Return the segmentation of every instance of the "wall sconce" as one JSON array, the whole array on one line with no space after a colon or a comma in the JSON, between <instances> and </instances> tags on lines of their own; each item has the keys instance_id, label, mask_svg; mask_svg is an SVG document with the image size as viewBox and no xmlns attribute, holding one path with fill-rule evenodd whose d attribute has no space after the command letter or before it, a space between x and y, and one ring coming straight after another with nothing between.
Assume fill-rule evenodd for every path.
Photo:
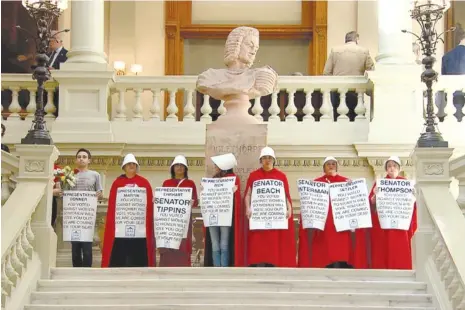
<instances>
[{"instance_id":1,"label":"wall sconce","mask_svg":"<svg viewBox=\"0 0 465 310\"><path fill-rule=\"evenodd\" d=\"M142 65L138 64L132 64L131 67L131 72L135 74L136 75L138 75L138 73L141 73L143 68Z\"/></svg>"},{"instance_id":2,"label":"wall sconce","mask_svg":"<svg viewBox=\"0 0 465 310\"><path fill-rule=\"evenodd\" d=\"M113 64L115 71L116 69L116 74L119 76L125 75L126 73L126 66L125 62L121 61L114 61L114 64Z\"/></svg>"}]
</instances>

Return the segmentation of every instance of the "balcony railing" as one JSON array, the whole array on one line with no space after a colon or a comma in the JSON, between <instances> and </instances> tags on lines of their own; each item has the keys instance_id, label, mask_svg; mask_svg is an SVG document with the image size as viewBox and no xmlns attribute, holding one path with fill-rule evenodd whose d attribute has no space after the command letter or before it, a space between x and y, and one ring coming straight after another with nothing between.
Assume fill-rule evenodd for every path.
<instances>
[{"instance_id":1,"label":"balcony railing","mask_svg":"<svg viewBox=\"0 0 465 310\"><path fill-rule=\"evenodd\" d=\"M367 77L359 76L334 77L322 76L280 76L278 82L278 91L270 95L251 100L249 112L259 120L269 124L269 144L318 144L327 143L327 136L333 136L332 144L350 144L367 141L371 122L375 120L373 112L377 105L376 87ZM113 142L126 142L129 138L136 139L135 143L156 143L134 136L133 131L142 124L149 126L169 126L176 134L183 130L196 136L205 130L205 124L214 122L223 114L227 112L222 102L195 92L196 76L116 76L110 87L110 94L108 100L108 119L112 122ZM5 124L15 123L15 131L26 131L35 111L36 85L29 74L2 74L2 116ZM464 76L441 76L438 83L434 83L435 99L441 130L446 137L465 131L463 96L465 81ZM55 93L58 83L53 80L46 84L45 108L46 118L53 133L53 125L56 100ZM295 135L289 140L289 131L304 132L325 132L327 135ZM415 89L412 85L412 91L419 94L415 102L406 102L405 106L421 104L421 89ZM20 135L10 139L7 133L7 143L18 143ZM407 108L398 114L409 113ZM197 143L204 144L201 138ZM419 119L415 114L411 117Z\"/></svg>"}]
</instances>

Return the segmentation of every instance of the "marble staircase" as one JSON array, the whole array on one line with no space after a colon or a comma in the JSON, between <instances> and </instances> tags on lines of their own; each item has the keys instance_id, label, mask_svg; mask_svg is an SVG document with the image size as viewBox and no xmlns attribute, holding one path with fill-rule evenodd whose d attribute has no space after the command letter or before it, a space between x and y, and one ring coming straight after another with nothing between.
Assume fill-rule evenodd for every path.
<instances>
[{"instance_id":1,"label":"marble staircase","mask_svg":"<svg viewBox=\"0 0 465 310\"><path fill-rule=\"evenodd\" d=\"M191 310L210 309L249 309L253 310L278 309L375 310L387 309L404 310L434 310L432 296L427 293L426 284L415 281L415 271L379 270L296 269L258 268L125 268L111 269L89 268L80 269L66 268L53 268L49 280L40 280L36 291L32 294L30 302L24 309L32 310L111 310L187 309Z\"/></svg>"}]
</instances>

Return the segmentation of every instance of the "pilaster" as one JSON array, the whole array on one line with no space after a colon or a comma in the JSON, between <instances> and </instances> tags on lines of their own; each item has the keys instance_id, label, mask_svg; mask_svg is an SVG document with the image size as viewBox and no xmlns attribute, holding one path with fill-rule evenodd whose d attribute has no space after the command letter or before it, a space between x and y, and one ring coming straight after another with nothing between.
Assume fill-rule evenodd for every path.
<instances>
[{"instance_id":1,"label":"pilaster","mask_svg":"<svg viewBox=\"0 0 465 310\"><path fill-rule=\"evenodd\" d=\"M458 180L458 183L459 191L457 199L457 203L461 209L463 214L465 215L465 155L455 159L450 162L450 170L451 174L454 178Z\"/></svg>"},{"instance_id":2,"label":"pilaster","mask_svg":"<svg viewBox=\"0 0 465 310\"><path fill-rule=\"evenodd\" d=\"M448 193L451 180L449 166L449 160L454 150L450 148L414 148L413 157L415 166L416 180L417 204L417 231L414 237L414 264L417 271L417 276L419 280L428 281L427 267L430 253L433 253L433 238L435 227L421 192L424 189L430 187L444 187Z\"/></svg>"},{"instance_id":3,"label":"pilaster","mask_svg":"<svg viewBox=\"0 0 465 310\"><path fill-rule=\"evenodd\" d=\"M39 255L41 263L41 278L49 278L50 268L56 266L57 237L51 225L52 206L53 172L53 166L59 155L58 149L54 146L42 145L16 145L16 151L19 157L19 173L17 178L18 182L46 183L45 193L36 208L31 220L31 227L35 237L35 250Z\"/></svg>"}]
</instances>

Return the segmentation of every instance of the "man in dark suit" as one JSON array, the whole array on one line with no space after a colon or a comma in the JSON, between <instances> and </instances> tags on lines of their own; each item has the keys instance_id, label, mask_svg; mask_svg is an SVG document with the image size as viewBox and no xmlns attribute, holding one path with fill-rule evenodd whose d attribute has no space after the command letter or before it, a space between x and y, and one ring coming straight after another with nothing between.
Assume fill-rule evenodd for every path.
<instances>
[{"instance_id":1,"label":"man in dark suit","mask_svg":"<svg viewBox=\"0 0 465 310\"><path fill-rule=\"evenodd\" d=\"M50 40L49 45L51 52L49 56L49 60L48 65L50 70L60 70L60 64L66 62L67 58L67 54L68 50L64 48L61 38L57 35L56 35L56 31L52 31L52 36L56 36ZM58 87L54 93L54 97L53 99L56 110L54 114L57 118L59 109L59 92Z\"/></svg>"},{"instance_id":2,"label":"man in dark suit","mask_svg":"<svg viewBox=\"0 0 465 310\"><path fill-rule=\"evenodd\" d=\"M457 46L442 57L442 64L441 75L465 75L465 31L459 23L455 32ZM462 111L465 105L465 93L461 91L456 91L453 95L453 103L457 110L457 111L454 115L457 117L458 121L462 121L465 111Z\"/></svg>"}]
</instances>

